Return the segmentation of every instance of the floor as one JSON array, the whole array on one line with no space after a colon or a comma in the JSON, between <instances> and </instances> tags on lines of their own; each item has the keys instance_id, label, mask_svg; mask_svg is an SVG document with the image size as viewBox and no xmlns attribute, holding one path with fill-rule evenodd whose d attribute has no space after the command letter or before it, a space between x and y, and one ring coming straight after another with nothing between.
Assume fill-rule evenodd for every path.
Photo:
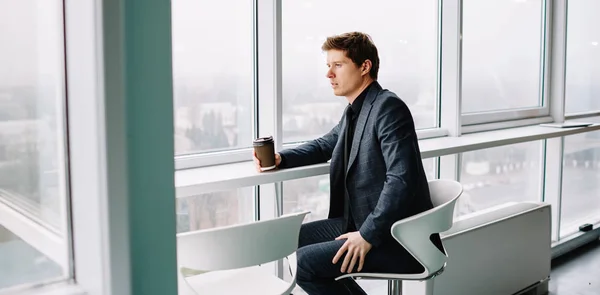
<instances>
[{"instance_id":1,"label":"floor","mask_svg":"<svg viewBox=\"0 0 600 295\"><path fill-rule=\"evenodd\" d=\"M600 241L596 241L558 258L553 260L552 265L551 277L548 295L600 295Z\"/></svg>"}]
</instances>

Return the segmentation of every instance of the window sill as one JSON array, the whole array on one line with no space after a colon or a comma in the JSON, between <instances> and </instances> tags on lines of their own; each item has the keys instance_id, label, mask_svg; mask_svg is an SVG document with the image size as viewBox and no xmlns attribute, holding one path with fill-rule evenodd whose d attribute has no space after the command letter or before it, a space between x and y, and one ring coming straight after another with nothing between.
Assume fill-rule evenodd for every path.
<instances>
[{"instance_id":1,"label":"window sill","mask_svg":"<svg viewBox=\"0 0 600 295\"><path fill-rule=\"evenodd\" d=\"M218 165L223 165L243 162L248 160L248 155L250 155L252 151L252 147L246 147L233 150L227 150L215 152L200 153L176 155L175 158L175 170L192 169ZM417 130L417 135L420 140L439 137L443 137L448 135L448 131L442 128L432 128L428 129L423 129ZM296 143L283 143L283 149L292 148L302 144L304 142L300 142Z\"/></svg>"},{"instance_id":2,"label":"window sill","mask_svg":"<svg viewBox=\"0 0 600 295\"><path fill-rule=\"evenodd\" d=\"M61 283L53 284L41 286L31 289L21 291L17 291L10 294L21 295L83 295L87 294L82 288L72 283L63 282Z\"/></svg>"},{"instance_id":3,"label":"window sill","mask_svg":"<svg viewBox=\"0 0 600 295\"><path fill-rule=\"evenodd\" d=\"M302 167L260 173L256 172L252 161L181 170L175 172L176 197L180 198L218 191L228 190L245 187L285 181L307 177L329 174L329 163L320 164ZM499 146L565 136L592 131L600 130L600 123L588 127L572 128L553 128L536 126L530 126L475 133L468 134L458 137L446 137L419 140L422 158L432 158Z\"/></svg>"}]
</instances>

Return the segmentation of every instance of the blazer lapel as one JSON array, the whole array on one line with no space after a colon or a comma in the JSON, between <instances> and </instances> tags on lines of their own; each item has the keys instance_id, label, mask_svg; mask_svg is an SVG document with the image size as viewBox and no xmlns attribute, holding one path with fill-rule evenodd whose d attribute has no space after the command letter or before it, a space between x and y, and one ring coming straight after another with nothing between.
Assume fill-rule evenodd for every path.
<instances>
[{"instance_id":1,"label":"blazer lapel","mask_svg":"<svg viewBox=\"0 0 600 295\"><path fill-rule=\"evenodd\" d=\"M343 156L344 140L345 136L344 131L346 127L346 119L347 118L343 117L341 126L340 126L337 143L333 150L332 155L331 163L333 164L333 163L337 164L343 165ZM339 154L340 154L341 152L339 164L338 161L338 157L335 156Z\"/></svg>"},{"instance_id":2,"label":"blazer lapel","mask_svg":"<svg viewBox=\"0 0 600 295\"><path fill-rule=\"evenodd\" d=\"M346 138L346 134L345 134L344 130L346 130L346 124L348 124L348 123L345 117L342 121L342 125L340 127L340 131L338 135L338 140L333 150L332 156L332 160L334 159L333 154L338 153L342 153L342 158L343 157L344 150L344 138ZM343 158L342 159L342 164L344 163Z\"/></svg>"},{"instance_id":3,"label":"blazer lapel","mask_svg":"<svg viewBox=\"0 0 600 295\"><path fill-rule=\"evenodd\" d=\"M357 156L357 155L363 135L366 123L369 115L372 108L372 104L374 100L377 96L382 88L377 81L374 81L366 97L360 112L356 125L350 154L348 162L347 173L353 164Z\"/></svg>"}]
</instances>

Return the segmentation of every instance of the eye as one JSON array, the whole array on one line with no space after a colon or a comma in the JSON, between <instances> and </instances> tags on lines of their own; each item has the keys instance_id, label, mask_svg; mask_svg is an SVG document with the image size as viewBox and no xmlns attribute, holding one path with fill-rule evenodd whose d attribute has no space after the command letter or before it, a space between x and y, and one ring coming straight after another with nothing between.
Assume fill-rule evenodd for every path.
<instances>
[{"instance_id":1,"label":"eye","mask_svg":"<svg viewBox=\"0 0 600 295\"><path fill-rule=\"evenodd\" d=\"M343 65L341 63L337 63L334 65L338 68L339 68Z\"/></svg>"}]
</instances>

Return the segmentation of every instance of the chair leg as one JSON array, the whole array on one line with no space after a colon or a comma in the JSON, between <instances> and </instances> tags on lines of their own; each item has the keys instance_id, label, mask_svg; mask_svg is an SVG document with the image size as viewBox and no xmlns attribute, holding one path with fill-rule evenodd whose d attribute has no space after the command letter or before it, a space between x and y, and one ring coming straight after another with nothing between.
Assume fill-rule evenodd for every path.
<instances>
[{"instance_id":1,"label":"chair leg","mask_svg":"<svg viewBox=\"0 0 600 295\"><path fill-rule=\"evenodd\" d=\"M402 295L402 281L398 280L388 280L388 295Z\"/></svg>"},{"instance_id":2,"label":"chair leg","mask_svg":"<svg viewBox=\"0 0 600 295\"><path fill-rule=\"evenodd\" d=\"M426 295L434 295L434 279L430 279L426 281Z\"/></svg>"}]
</instances>

